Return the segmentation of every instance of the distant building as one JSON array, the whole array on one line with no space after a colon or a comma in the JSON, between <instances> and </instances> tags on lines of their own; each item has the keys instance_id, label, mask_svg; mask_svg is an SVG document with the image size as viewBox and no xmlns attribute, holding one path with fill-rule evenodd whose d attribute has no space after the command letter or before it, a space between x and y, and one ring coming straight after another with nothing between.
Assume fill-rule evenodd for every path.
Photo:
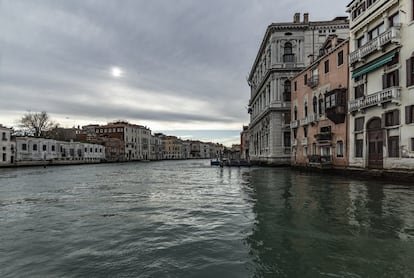
<instances>
[{"instance_id":1,"label":"distant building","mask_svg":"<svg viewBox=\"0 0 414 278\"><path fill-rule=\"evenodd\" d=\"M12 130L1 125L0 126L0 165L3 165L10 164L14 163L15 157L15 144L12 140L11 136L12 132Z\"/></svg>"},{"instance_id":2,"label":"distant building","mask_svg":"<svg viewBox=\"0 0 414 278\"><path fill-rule=\"evenodd\" d=\"M291 84L292 89L291 110L292 148L291 159L292 165L317 167L322 168L339 167L344 168L348 165L347 122L348 67L348 40L341 39L334 35L330 35L320 51L320 55L316 61L292 79Z\"/></svg>"},{"instance_id":3,"label":"distant building","mask_svg":"<svg viewBox=\"0 0 414 278\"><path fill-rule=\"evenodd\" d=\"M59 141L53 139L49 139L33 137L16 137L16 163L18 164L23 162L60 161L98 162L105 160L105 147L101 145L88 143Z\"/></svg>"},{"instance_id":4,"label":"distant building","mask_svg":"<svg viewBox=\"0 0 414 278\"><path fill-rule=\"evenodd\" d=\"M103 140L103 143L110 142L110 140L106 140L103 138L110 138L119 140L123 143L122 150L116 151L121 155L122 153L123 157L118 157L117 161L142 160L149 160L151 155L150 152L151 135L151 131L149 128L139 125L131 124L127 122L119 121L117 122L109 123L105 125L94 127L97 141ZM90 135L91 139L94 137ZM114 143L113 139L111 142Z\"/></svg>"},{"instance_id":5,"label":"distant building","mask_svg":"<svg viewBox=\"0 0 414 278\"><path fill-rule=\"evenodd\" d=\"M349 57L351 69L348 109L350 116L350 137L350 156L349 163L351 167L385 169L414 169L414 42L413 38L414 30L414 2L410 0L391 1L387 0L366 1L354 0L347 5L350 16L350 53Z\"/></svg>"},{"instance_id":6,"label":"distant building","mask_svg":"<svg viewBox=\"0 0 414 278\"><path fill-rule=\"evenodd\" d=\"M272 23L268 27L249 75L248 82L251 89L251 94L247 111L250 115L249 132L249 156L252 163L280 165L290 164L291 143L290 132L290 118L291 94L290 79L314 61L320 48L326 40L329 35L335 34L340 38L347 38L349 34L349 24L346 17L339 17L329 21L309 21L309 16L306 12L301 22L300 14L296 13L292 23Z\"/></svg>"},{"instance_id":7,"label":"distant building","mask_svg":"<svg viewBox=\"0 0 414 278\"><path fill-rule=\"evenodd\" d=\"M240 134L240 153L241 159L248 160L249 160L249 133L248 126L243 126L243 129L241 133Z\"/></svg>"}]
</instances>

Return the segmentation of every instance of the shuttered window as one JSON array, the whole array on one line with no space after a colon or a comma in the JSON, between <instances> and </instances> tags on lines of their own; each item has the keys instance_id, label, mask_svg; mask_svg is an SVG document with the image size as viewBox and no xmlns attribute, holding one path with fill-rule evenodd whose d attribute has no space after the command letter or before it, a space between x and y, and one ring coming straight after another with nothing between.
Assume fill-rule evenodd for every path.
<instances>
[{"instance_id":1,"label":"shuttered window","mask_svg":"<svg viewBox=\"0 0 414 278\"><path fill-rule=\"evenodd\" d=\"M393 111L386 112L386 113L382 115L382 122L383 126L389 127L390 126L395 126L400 124L399 110L391 110Z\"/></svg>"},{"instance_id":2,"label":"shuttered window","mask_svg":"<svg viewBox=\"0 0 414 278\"><path fill-rule=\"evenodd\" d=\"M390 72L383 75L383 89L390 88L390 87L399 86L399 71L397 70Z\"/></svg>"},{"instance_id":3,"label":"shuttered window","mask_svg":"<svg viewBox=\"0 0 414 278\"><path fill-rule=\"evenodd\" d=\"M412 57L407 60L406 61L406 71L407 87L414 85L414 57Z\"/></svg>"},{"instance_id":4,"label":"shuttered window","mask_svg":"<svg viewBox=\"0 0 414 278\"><path fill-rule=\"evenodd\" d=\"M392 136L388 137L388 151L389 157L399 157L399 136Z\"/></svg>"},{"instance_id":5,"label":"shuttered window","mask_svg":"<svg viewBox=\"0 0 414 278\"><path fill-rule=\"evenodd\" d=\"M414 123L414 105L409 105L411 106L406 106L405 109L405 123L408 124Z\"/></svg>"}]
</instances>

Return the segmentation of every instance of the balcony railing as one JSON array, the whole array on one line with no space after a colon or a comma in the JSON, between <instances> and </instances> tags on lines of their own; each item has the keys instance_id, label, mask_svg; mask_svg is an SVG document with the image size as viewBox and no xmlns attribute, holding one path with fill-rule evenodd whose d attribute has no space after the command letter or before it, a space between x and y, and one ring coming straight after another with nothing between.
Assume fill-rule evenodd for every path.
<instances>
[{"instance_id":1,"label":"balcony railing","mask_svg":"<svg viewBox=\"0 0 414 278\"><path fill-rule=\"evenodd\" d=\"M307 117L305 117L300 120L300 124L301 126L306 125L309 123L309 118Z\"/></svg>"},{"instance_id":2,"label":"balcony railing","mask_svg":"<svg viewBox=\"0 0 414 278\"><path fill-rule=\"evenodd\" d=\"M299 124L299 121L297 120L295 120L290 123L290 128L297 128Z\"/></svg>"},{"instance_id":3,"label":"balcony railing","mask_svg":"<svg viewBox=\"0 0 414 278\"><path fill-rule=\"evenodd\" d=\"M291 143L292 146L297 146L297 139L293 139Z\"/></svg>"},{"instance_id":4,"label":"balcony railing","mask_svg":"<svg viewBox=\"0 0 414 278\"><path fill-rule=\"evenodd\" d=\"M307 145L308 143L308 139L309 138L306 137L302 138L301 143L303 145Z\"/></svg>"},{"instance_id":5,"label":"balcony railing","mask_svg":"<svg viewBox=\"0 0 414 278\"><path fill-rule=\"evenodd\" d=\"M317 85L318 87L319 81L319 77L316 75L312 76L308 81L307 79L307 85L312 88L316 87Z\"/></svg>"},{"instance_id":6,"label":"balcony railing","mask_svg":"<svg viewBox=\"0 0 414 278\"><path fill-rule=\"evenodd\" d=\"M399 27L392 27L377 37L370 41L365 44L358 49L349 54L350 63L352 64L360 60L364 57L376 51L381 49L381 47L390 42L398 41L399 37L400 39L400 34Z\"/></svg>"},{"instance_id":7,"label":"balcony railing","mask_svg":"<svg viewBox=\"0 0 414 278\"><path fill-rule=\"evenodd\" d=\"M315 135L315 139L319 142L324 141L331 141L332 139L332 133L330 132L322 132L320 133Z\"/></svg>"},{"instance_id":8,"label":"balcony railing","mask_svg":"<svg viewBox=\"0 0 414 278\"><path fill-rule=\"evenodd\" d=\"M379 92L366 96L353 100L349 101L348 106L349 113L350 112L359 111L359 110L373 106L381 105L383 103L391 101L394 102L398 102L400 101L401 93L400 94L401 88L399 87L392 87L383 90Z\"/></svg>"},{"instance_id":9,"label":"balcony railing","mask_svg":"<svg viewBox=\"0 0 414 278\"><path fill-rule=\"evenodd\" d=\"M316 122L318 120L318 116L315 112L314 114L310 114L308 117L309 120L307 120L311 123Z\"/></svg>"}]
</instances>

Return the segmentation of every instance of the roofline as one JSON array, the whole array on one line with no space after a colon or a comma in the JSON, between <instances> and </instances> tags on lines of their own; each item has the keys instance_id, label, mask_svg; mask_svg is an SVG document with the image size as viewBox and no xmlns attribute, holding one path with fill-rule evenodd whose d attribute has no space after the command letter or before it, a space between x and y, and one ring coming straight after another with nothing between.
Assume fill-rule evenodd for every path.
<instances>
[{"instance_id":1,"label":"roofline","mask_svg":"<svg viewBox=\"0 0 414 278\"><path fill-rule=\"evenodd\" d=\"M258 51L254 62L250 70L249 77L248 75L248 80L251 80L254 73L253 70L256 66L260 57L260 55L262 52L266 44L267 40L271 33L272 29L278 29L277 27L283 27L279 29L282 29L292 30L295 29L305 29L310 27L314 27L320 25L324 25L331 24L329 25L342 24L348 24L349 26L349 19L350 18L346 17L348 19L344 20L338 20L318 21L314 21L306 23L301 22L299 23L291 23L293 22L285 23L271 23L267 28Z\"/></svg>"},{"instance_id":2,"label":"roofline","mask_svg":"<svg viewBox=\"0 0 414 278\"><path fill-rule=\"evenodd\" d=\"M337 50L347 43L349 43L350 39L349 36L348 38L344 40L344 41L340 43L333 49L328 53L327 53L320 57L311 64L299 72L295 75L293 76L291 80L295 79L303 73L309 70L309 69L314 67L315 65L320 63L320 61L324 59L328 56L332 54L332 52L336 51Z\"/></svg>"}]
</instances>

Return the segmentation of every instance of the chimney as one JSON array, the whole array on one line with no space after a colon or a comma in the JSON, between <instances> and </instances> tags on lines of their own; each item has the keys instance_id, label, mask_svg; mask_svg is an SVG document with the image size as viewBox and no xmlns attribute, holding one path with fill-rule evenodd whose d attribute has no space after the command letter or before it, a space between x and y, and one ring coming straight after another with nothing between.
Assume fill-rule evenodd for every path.
<instances>
[{"instance_id":1,"label":"chimney","mask_svg":"<svg viewBox=\"0 0 414 278\"><path fill-rule=\"evenodd\" d=\"M309 13L304 13L303 18L303 22L305 23L309 23Z\"/></svg>"},{"instance_id":2,"label":"chimney","mask_svg":"<svg viewBox=\"0 0 414 278\"><path fill-rule=\"evenodd\" d=\"M296 13L295 12L294 17L293 23L300 23L300 13Z\"/></svg>"}]
</instances>

